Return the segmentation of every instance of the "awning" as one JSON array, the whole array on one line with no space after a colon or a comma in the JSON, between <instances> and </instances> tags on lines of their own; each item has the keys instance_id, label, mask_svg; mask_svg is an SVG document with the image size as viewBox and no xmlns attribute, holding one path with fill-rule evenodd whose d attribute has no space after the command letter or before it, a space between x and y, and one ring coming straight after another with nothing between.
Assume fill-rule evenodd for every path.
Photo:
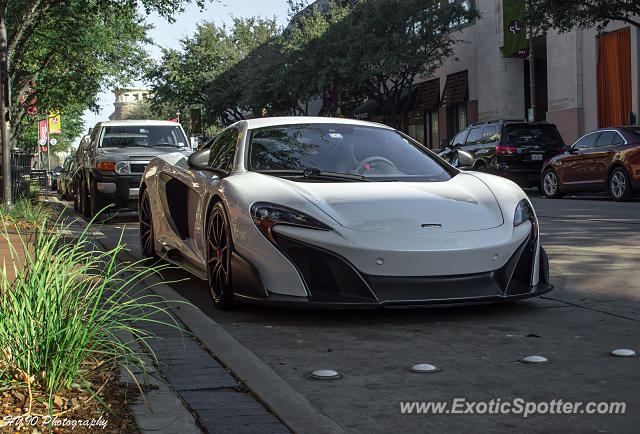
<instances>
[{"instance_id":1,"label":"awning","mask_svg":"<svg viewBox=\"0 0 640 434\"><path fill-rule=\"evenodd\" d=\"M417 84L417 91L413 110L417 112L431 111L438 107L440 98L440 82L438 78L430 80Z\"/></svg>"},{"instance_id":2,"label":"awning","mask_svg":"<svg viewBox=\"0 0 640 434\"><path fill-rule=\"evenodd\" d=\"M352 115L355 119L359 119L363 120L366 119L370 119L376 112L380 104L374 99L369 99L353 110Z\"/></svg>"},{"instance_id":3,"label":"awning","mask_svg":"<svg viewBox=\"0 0 640 434\"><path fill-rule=\"evenodd\" d=\"M441 106L450 106L464 103L468 101L468 72L467 70L448 75L442 97Z\"/></svg>"}]
</instances>

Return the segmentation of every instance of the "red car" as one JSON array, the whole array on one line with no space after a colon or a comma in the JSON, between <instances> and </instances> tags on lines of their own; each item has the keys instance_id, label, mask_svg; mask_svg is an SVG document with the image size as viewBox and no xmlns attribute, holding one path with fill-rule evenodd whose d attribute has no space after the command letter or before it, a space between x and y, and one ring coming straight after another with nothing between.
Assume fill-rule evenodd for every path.
<instances>
[{"instance_id":1,"label":"red car","mask_svg":"<svg viewBox=\"0 0 640 434\"><path fill-rule=\"evenodd\" d=\"M544 195L549 198L557 198L568 192L595 192L608 191L612 198L617 201L627 201L632 199L635 192L640 191L640 127L610 127L596 130L584 135L563 153L548 160L543 166L541 174L541 184Z\"/></svg>"}]
</instances>

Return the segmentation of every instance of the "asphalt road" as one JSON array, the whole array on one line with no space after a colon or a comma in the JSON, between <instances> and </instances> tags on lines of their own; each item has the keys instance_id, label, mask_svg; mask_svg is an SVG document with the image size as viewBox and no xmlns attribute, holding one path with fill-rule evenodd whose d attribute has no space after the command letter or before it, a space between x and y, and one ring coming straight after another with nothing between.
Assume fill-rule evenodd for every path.
<instances>
[{"instance_id":1,"label":"asphalt road","mask_svg":"<svg viewBox=\"0 0 640 434\"><path fill-rule=\"evenodd\" d=\"M533 202L541 222L542 240L551 260L551 280L556 289L545 297L513 303L465 307L407 309L315 311L244 306L232 312L217 311L210 301L206 284L179 270L166 273L167 280L187 279L170 285L205 312L271 367L306 398L345 429L354 432L422 432L426 431L481 432L510 432L514 430L536 432L637 432L640 416L640 358L617 358L608 354L614 348L632 348L640 353L640 202L617 203L601 198L577 198L550 200L534 196ZM572 414L517 415L511 414L401 414L400 401L447 402L450 410L454 397L477 402L524 400L538 402L558 400L565 402L586 402L626 402L626 414L602 415ZM120 218L100 228L108 243L116 243L120 233L133 254L139 257L138 228L134 218ZM343 378L330 381L311 380L308 373L323 368L339 370ZM412 374L408 368L417 363L436 364L442 371L432 374ZM550 359L548 364L530 365L518 362L527 355L542 355Z\"/></svg>"}]
</instances>

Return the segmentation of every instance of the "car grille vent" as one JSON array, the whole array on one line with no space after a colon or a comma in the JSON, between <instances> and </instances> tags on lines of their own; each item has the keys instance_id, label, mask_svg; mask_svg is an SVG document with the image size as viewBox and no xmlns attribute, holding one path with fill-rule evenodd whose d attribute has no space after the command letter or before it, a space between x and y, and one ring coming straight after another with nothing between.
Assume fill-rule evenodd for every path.
<instances>
[{"instance_id":1,"label":"car grille vent","mask_svg":"<svg viewBox=\"0 0 640 434\"><path fill-rule=\"evenodd\" d=\"M144 172L145 168L146 168L146 164L138 164L134 163L130 165L130 169L131 173L140 173Z\"/></svg>"}]
</instances>

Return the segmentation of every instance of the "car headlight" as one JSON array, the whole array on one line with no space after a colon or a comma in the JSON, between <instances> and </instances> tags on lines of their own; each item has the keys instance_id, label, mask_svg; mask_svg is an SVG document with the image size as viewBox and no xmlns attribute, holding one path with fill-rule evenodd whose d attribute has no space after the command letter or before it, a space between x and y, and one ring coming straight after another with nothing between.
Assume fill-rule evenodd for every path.
<instances>
[{"instance_id":1,"label":"car headlight","mask_svg":"<svg viewBox=\"0 0 640 434\"><path fill-rule=\"evenodd\" d=\"M530 203L527 199L522 199L518 204L516 208L513 222L514 226L518 226L528 220L535 224L535 215L532 207Z\"/></svg>"},{"instance_id":2,"label":"car headlight","mask_svg":"<svg viewBox=\"0 0 640 434\"><path fill-rule=\"evenodd\" d=\"M129 171L129 166L128 162L124 161L119 161L121 162L116 163L115 168L116 173L123 175L123 174L127 174Z\"/></svg>"},{"instance_id":3,"label":"car headlight","mask_svg":"<svg viewBox=\"0 0 640 434\"><path fill-rule=\"evenodd\" d=\"M252 205L251 210L251 215L254 222L258 228L271 242L276 242L271 233L271 228L277 224L282 224L320 230L331 230L331 228L323 223L314 218L296 210L286 207L269 203L259 202Z\"/></svg>"}]
</instances>

